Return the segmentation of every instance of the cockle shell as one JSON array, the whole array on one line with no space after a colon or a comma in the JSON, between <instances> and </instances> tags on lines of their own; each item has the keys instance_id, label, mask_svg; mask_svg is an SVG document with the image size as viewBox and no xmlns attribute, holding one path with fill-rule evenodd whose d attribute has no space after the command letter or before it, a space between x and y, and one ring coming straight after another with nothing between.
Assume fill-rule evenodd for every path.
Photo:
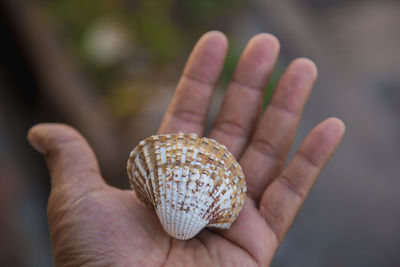
<instances>
[{"instance_id":1,"label":"cockle shell","mask_svg":"<svg viewBox=\"0 0 400 267\"><path fill-rule=\"evenodd\" d=\"M127 165L127 169L131 186L136 193L138 199L148 207L155 210L164 230L170 235L178 239L185 240L193 237L206 226L226 229L229 228L238 215L244 203L246 188L244 176L241 168L232 155L224 146L211 139L205 138L200 138L195 134L180 134L157 135L152 136L140 142L138 146L131 152Z\"/></svg>"}]
</instances>

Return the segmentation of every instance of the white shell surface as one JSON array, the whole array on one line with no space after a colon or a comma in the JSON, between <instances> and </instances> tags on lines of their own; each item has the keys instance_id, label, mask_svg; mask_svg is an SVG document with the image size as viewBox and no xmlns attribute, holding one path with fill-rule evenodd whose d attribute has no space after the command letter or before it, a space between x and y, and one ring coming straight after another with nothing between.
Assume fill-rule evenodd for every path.
<instances>
[{"instance_id":1,"label":"white shell surface","mask_svg":"<svg viewBox=\"0 0 400 267\"><path fill-rule=\"evenodd\" d=\"M211 139L201 138L194 134L181 134L176 134L152 136L140 142L138 146L131 152L127 167L131 185L140 201L150 208L155 210L164 229L168 234L178 239L190 239L205 227L229 228L238 215L244 203L246 189L244 176L240 166L224 146Z\"/></svg>"}]
</instances>

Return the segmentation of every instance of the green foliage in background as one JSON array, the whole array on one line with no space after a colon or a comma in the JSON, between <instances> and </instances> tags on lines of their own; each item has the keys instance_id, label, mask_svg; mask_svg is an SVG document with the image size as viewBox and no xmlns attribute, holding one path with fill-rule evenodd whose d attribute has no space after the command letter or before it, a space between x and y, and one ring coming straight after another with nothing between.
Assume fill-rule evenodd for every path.
<instances>
[{"instance_id":1,"label":"green foliage in background","mask_svg":"<svg viewBox=\"0 0 400 267\"><path fill-rule=\"evenodd\" d=\"M163 64L169 63L181 55L181 50L192 46L193 41L199 37L199 32L205 32L210 19L224 19L221 13L231 10L240 6L245 1L241 0L222 0L218 1L206 0L166 0L162 1L154 0L145 0L137 1L129 0L59 0L46 2L46 8L51 16L60 21L77 46L75 47L79 53L83 55L81 44L84 39L88 29L92 23L104 17L112 17L116 18L129 29L129 33L134 41L139 43L145 47L153 57L154 63Z\"/></svg>"},{"instance_id":2,"label":"green foliage in background","mask_svg":"<svg viewBox=\"0 0 400 267\"><path fill-rule=\"evenodd\" d=\"M175 5L180 12L181 17L183 17L185 21L189 22L193 25L194 24L199 24L203 23L207 20L214 18L218 16L222 13L233 9L239 6L245 1L241 0L221 0L217 1L213 0L176 0Z\"/></svg>"},{"instance_id":3,"label":"green foliage in background","mask_svg":"<svg viewBox=\"0 0 400 267\"><path fill-rule=\"evenodd\" d=\"M99 89L103 90L108 101L113 106L117 114L129 113L133 106L138 110L142 99L151 94L141 92L145 88L149 89L149 83L144 81L148 77L159 78L169 74L168 70L175 69L179 70L196 41L204 32L214 29L226 32L223 25L229 25L228 21L236 16L246 2L242 0L166 0L162 1L154 0L64 0L52 1L48 0L43 2L46 11L65 35L73 51L80 60L83 67L90 75ZM95 55L102 57L109 48L102 46L96 38L109 34L110 26L112 31L117 32L125 45L120 48L117 44L114 50L128 50L125 54L126 58L118 59L118 51L116 60L96 60ZM234 42L231 42L221 78L223 85L227 85L232 76L241 52ZM265 96L265 107L268 103L282 71L276 70L272 76L267 86L267 92ZM92 34L100 29L107 33ZM137 103L132 103L132 99L136 99ZM125 99L131 99L130 101L121 101ZM91 50L101 49L96 52Z\"/></svg>"},{"instance_id":4,"label":"green foliage in background","mask_svg":"<svg viewBox=\"0 0 400 267\"><path fill-rule=\"evenodd\" d=\"M141 2L128 17L126 22L130 25L132 33L136 35L140 41L151 53L154 57L155 61L159 63L168 63L176 58L184 45L183 37L183 33L178 24L173 19L170 13L172 2L171 0L167 1L147 0Z\"/></svg>"},{"instance_id":5,"label":"green foliage in background","mask_svg":"<svg viewBox=\"0 0 400 267\"><path fill-rule=\"evenodd\" d=\"M245 3L244 0L222 0L218 1L208 0L136 0L62 0L52 1L48 0L43 2L44 8L69 41L69 45L80 60L83 67L91 76L99 89L107 91L114 90L113 85L130 75L129 80L135 75L140 76L145 71L158 73L156 79L167 75L164 69L174 69L182 66L193 45L202 34L218 25L222 25L228 20L226 13L232 13ZM127 58L120 61L107 62L96 60L87 44L93 30L98 24L110 21L120 27L123 32L127 36L126 41L130 49ZM126 67L129 63L139 65L135 70L137 75L130 70L126 75ZM232 65L228 64L228 69L224 70L224 77L232 71ZM91 46L96 45L96 40L91 40ZM98 54L104 54L101 50Z\"/></svg>"}]
</instances>

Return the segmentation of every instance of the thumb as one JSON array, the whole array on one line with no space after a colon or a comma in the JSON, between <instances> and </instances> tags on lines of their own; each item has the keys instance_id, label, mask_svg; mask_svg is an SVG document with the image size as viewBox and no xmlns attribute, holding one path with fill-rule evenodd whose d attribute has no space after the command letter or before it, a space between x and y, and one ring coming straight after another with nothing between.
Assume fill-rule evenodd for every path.
<instances>
[{"instance_id":1,"label":"thumb","mask_svg":"<svg viewBox=\"0 0 400 267\"><path fill-rule=\"evenodd\" d=\"M94 153L84 138L73 128L65 124L49 123L44 123L33 126L29 131L27 138L33 147L44 155L51 178L51 185L52 189L63 185L69 188L73 187L85 191L98 187L105 183L101 177L97 161Z\"/></svg>"}]
</instances>

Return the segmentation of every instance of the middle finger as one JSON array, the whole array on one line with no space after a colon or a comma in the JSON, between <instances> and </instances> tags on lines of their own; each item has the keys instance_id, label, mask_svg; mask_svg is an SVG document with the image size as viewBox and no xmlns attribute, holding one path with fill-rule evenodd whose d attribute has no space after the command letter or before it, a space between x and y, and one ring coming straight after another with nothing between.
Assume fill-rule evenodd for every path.
<instances>
[{"instance_id":1,"label":"middle finger","mask_svg":"<svg viewBox=\"0 0 400 267\"><path fill-rule=\"evenodd\" d=\"M279 172L283 166L284 162L292 144L302 112L317 75L317 70L313 62L307 59L296 59L286 70L278 84L274 94L255 132L254 137L240 160L240 165L245 166L244 171L247 178L247 185L248 193L253 199L257 200L267 186Z\"/></svg>"},{"instance_id":2,"label":"middle finger","mask_svg":"<svg viewBox=\"0 0 400 267\"><path fill-rule=\"evenodd\" d=\"M245 147L261 109L264 97L264 89L268 79L272 72L279 52L279 42L275 37L269 34L259 34L251 39L248 43L239 61L223 102L221 109L211 132L210 137L225 145L232 154L238 159Z\"/></svg>"}]
</instances>

